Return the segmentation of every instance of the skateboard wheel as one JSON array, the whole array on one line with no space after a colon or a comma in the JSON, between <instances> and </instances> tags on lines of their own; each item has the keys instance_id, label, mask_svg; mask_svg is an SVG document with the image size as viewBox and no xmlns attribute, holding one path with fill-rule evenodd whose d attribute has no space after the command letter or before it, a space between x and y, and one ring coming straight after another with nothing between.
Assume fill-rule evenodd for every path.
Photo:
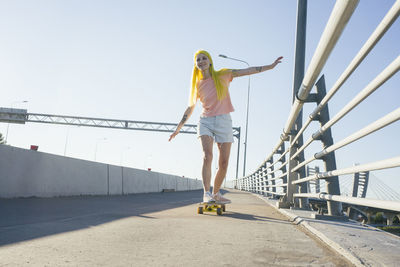
<instances>
[{"instance_id":1,"label":"skateboard wheel","mask_svg":"<svg viewBox=\"0 0 400 267\"><path fill-rule=\"evenodd\" d=\"M222 209L221 208L217 208L217 213L218 215L222 215Z\"/></svg>"},{"instance_id":2,"label":"skateboard wheel","mask_svg":"<svg viewBox=\"0 0 400 267\"><path fill-rule=\"evenodd\" d=\"M203 207L198 207L198 214L203 214Z\"/></svg>"}]
</instances>

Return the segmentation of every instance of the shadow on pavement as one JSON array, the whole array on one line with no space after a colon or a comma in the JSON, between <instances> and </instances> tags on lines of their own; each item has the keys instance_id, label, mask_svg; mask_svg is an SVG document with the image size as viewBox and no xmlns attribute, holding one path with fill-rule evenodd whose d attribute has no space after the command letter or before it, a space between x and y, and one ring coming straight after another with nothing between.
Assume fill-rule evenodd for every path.
<instances>
[{"instance_id":1,"label":"shadow on pavement","mask_svg":"<svg viewBox=\"0 0 400 267\"><path fill-rule=\"evenodd\" d=\"M287 220L281 220L267 217L254 215L250 214L239 213L235 212L227 211L225 214L224 212L222 216L237 219L243 220L258 221L263 221L279 223L290 224L292 223Z\"/></svg>"},{"instance_id":2,"label":"shadow on pavement","mask_svg":"<svg viewBox=\"0 0 400 267\"><path fill-rule=\"evenodd\" d=\"M8 245L14 243L33 239L87 228L132 216L136 216L149 219L155 219L144 214L165 210L198 203L202 195L202 190L190 191L162 193L135 194L122 196L88 196L76 197L42 198L6 199L0 199L0 246Z\"/></svg>"}]
</instances>

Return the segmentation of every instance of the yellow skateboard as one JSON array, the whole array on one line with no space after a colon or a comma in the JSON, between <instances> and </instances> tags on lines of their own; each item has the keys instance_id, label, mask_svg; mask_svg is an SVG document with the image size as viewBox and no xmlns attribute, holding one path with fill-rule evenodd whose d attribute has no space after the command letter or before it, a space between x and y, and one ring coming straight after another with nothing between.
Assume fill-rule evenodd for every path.
<instances>
[{"instance_id":1,"label":"yellow skateboard","mask_svg":"<svg viewBox=\"0 0 400 267\"><path fill-rule=\"evenodd\" d=\"M205 212L215 212L219 215L222 215L223 211L224 213L226 209L225 206L225 204L216 202L201 202L198 207L197 212L198 214L202 214Z\"/></svg>"}]
</instances>

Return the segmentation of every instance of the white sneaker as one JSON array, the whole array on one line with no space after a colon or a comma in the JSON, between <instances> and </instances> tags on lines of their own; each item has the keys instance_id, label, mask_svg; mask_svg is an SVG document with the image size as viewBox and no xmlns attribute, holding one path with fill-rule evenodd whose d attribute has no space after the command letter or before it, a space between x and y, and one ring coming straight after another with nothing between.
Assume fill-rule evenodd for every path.
<instances>
[{"instance_id":1,"label":"white sneaker","mask_svg":"<svg viewBox=\"0 0 400 267\"><path fill-rule=\"evenodd\" d=\"M220 192L215 193L217 194L213 194L213 197L216 202L219 203L223 204L227 204L231 203L231 200L228 199L223 197Z\"/></svg>"},{"instance_id":2,"label":"white sneaker","mask_svg":"<svg viewBox=\"0 0 400 267\"><path fill-rule=\"evenodd\" d=\"M204 193L203 198L203 202L213 202L215 201L212 194L211 193L207 191L207 192Z\"/></svg>"}]
</instances>

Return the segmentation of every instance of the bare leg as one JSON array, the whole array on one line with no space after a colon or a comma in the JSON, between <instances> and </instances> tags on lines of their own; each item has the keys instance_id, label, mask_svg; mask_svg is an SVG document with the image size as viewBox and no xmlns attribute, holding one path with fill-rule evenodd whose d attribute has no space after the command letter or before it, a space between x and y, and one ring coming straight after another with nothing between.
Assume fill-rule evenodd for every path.
<instances>
[{"instance_id":1,"label":"bare leg","mask_svg":"<svg viewBox=\"0 0 400 267\"><path fill-rule=\"evenodd\" d=\"M213 192L214 194L218 192L226 175L229 161L229 159L231 148L232 143L218 143L219 153L219 166L215 179L214 183Z\"/></svg>"},{"instance_id":2,"label":"bare leg","mask_svg":"<svg viewBox=\"0 0 400 267\"><path fill-rule=\"evenodd\" d=\"M203 135L202 137L201 135L201 140L203 151L203 158L202 175L204 192L210 191L211 175L211 170L213 154L213 142L214 144L213 138L209 136Z\"/></svg>"}]
</instances>

